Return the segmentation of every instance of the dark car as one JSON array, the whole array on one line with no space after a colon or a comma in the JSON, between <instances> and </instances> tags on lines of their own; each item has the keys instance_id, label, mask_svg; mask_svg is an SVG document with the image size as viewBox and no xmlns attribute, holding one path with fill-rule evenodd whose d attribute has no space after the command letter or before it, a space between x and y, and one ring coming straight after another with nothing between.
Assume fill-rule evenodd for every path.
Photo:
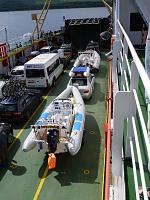
<instances>
[{"instance_id":1,"label":"dark car","mask_svg":"<svg viewBox=\"0 0 150 200\"><path fill-rule=\"evenodd\" d=\"M35 57L39 55L41 53L38 51L32 51L29 55L28 57L27 55L27 59L28 61Z\"/></svg>"},{"instance_id":2,"label":"dark car","mask_svg":"<svg viewBox=\"0 0 150 200\"><path fill-rule=\"evenodd\" d=\"M0 137L1 139L1 134L5 134L7 137L7 148L13 141L13 129L11 125L12 124L1 122L0 123ZM0 144L2 142L0 139Z\"/></svg>"},{"instance_id":3,"label":"dark car","mask_svg":"<svg viewBox=\"0 0 150 200\"><path fill-rule=\"evenodd\" d=\"M11 121L18 120L28 119L30 116L34 111L38 104L41 102L42 98L41 92L40 90L30 89L26 89L23 93L19 98L17 98L13 96L4 97L0 102L0 114L1 118L7 120Z\"/></svg>"},{"instance_id":4,"label":"dark car","mask_svg":"<svg viewBox=\"0 0 150 200\"><path fill-rule=\"evenodd\" d=\"M70 56L68 57L72 58L73 54L72 44L71 43L67 44L63 43L65 44L60 45L62 46L59 48L64 50L64 56Z\"/></svg>"}]
</instances>

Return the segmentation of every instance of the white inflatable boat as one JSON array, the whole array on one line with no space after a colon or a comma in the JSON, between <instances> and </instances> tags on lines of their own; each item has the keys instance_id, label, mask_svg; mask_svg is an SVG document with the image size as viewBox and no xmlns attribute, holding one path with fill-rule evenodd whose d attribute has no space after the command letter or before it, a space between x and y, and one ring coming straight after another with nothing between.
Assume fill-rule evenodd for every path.
<instances>
[{"instance_id":1,"label":"white inflatable boat","mask_svg":"<svg viewBox=\"0 0 150 200\"><path fill-rule=\"evenodd\" d=\"M92 50L88 50L83 52L78 52L78 56L73 66L75 67L80 66L85 66L90 67L90 70L93 71L99 71L100 64L101 60L100 56L96 51Z\"/></svg>"},{"instance_id":2,"label":"white inflatable boat","mask_svg":"<svg viewBox=\"0 0 150 200\"><path fill-rule=\"evenodd\" d=\"M72 87L67 88L56 98L49 105L42 114L36 124L32 126L32 130L26 139L23 145L22 150L26 152L36 148L40 150L44 149L50 153L55 153L68 152L72 155L77 154L81 147L82 142L84 135L85 113L85 108L84 103L79 91L76 87L72 86Z\"/></svg>"}]
</instances>

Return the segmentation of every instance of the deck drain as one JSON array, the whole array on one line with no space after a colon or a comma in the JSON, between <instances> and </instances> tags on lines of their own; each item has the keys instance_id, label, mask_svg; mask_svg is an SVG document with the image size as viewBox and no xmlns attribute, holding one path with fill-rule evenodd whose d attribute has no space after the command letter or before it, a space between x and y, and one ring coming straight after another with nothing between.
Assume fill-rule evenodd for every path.
<instances>
[{"instance_id":1,"label":"deck drain","mask_svg":"<svg viewBox=\"0 0 150 200\"><path fill-rule=\"evenodd\" d=\"M10 167L12 169L16 169L17 167L17 163L15 162L11 162Z\"/></svg>"},{"instance_id":2,"label":"deck drain","mask_svg":"<svg viewBox=\"0 0 150 200\"><path fill-rule=\"evenodd\" d=\"M90 174L90 171L88 170L84 170L84 174L86 175Z\"/></svg>"},{"instance_id":3,"label":"deck drain","mask_svg":"<svg viewBox=\"0 0 150 200\"><path fill-rule=\"evenodd\" d=\"M92 130L91 129L90 134L95 134L95 132L96 131Z\"/></svg>"}]
</instances>

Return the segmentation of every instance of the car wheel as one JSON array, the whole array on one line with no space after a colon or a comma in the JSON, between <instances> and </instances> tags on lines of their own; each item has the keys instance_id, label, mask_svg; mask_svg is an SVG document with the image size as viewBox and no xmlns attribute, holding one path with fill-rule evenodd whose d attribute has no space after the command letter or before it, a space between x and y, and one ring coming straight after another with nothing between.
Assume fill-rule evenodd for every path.
<instances>
[{"instance_id":1,"label":"car wheel","mask_svg":"<svg viewBox=\"0 0 150 200\"><path fill-rule=\"evenodd\" d=\"M13 141L14 137L13 139L13 133L9 133L7 139L8 145L10 145Z\"/></svg>"}]
</instances>

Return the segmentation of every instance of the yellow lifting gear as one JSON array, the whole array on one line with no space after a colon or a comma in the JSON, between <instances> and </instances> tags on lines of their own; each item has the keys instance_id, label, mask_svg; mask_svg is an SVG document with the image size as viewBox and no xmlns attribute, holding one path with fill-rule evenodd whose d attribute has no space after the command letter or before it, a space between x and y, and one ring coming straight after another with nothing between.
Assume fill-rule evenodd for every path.
<instances>
[{"instance_id":1,"label":"yellow lifting gear","mask_svg":"<svg viewBox=\"0 0 150 200\"><path fill-rule=\"evenodd\" d=\"M48 12L51 2L51 0L46 0L42 10L38 18L37 14L32 14L32 20L35 20L36 21L36 25L34 29L32 34L35 35L33 34L37 33L39 39L39 35L41 34L42 28Z\"/></svg>"}]
</instances>

